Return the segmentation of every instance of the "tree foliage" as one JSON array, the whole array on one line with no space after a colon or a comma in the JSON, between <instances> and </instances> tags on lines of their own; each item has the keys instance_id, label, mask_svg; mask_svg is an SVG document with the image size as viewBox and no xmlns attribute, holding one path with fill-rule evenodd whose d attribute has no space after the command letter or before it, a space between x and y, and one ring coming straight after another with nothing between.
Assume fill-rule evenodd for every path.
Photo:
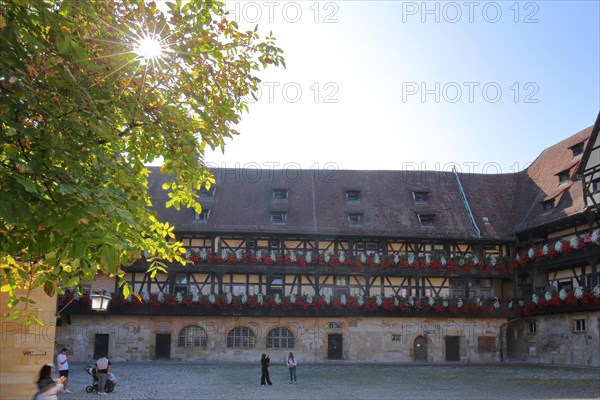
<instances>
[{"instance_id":1,"label":"tree foliage","mask_svg":"<svg viewBox=\"0 0 600 400\"><path fill-rule=\"evenodd\" d=\"M2 290L10 294L9 306L30 301L27 296L18 297L16 290L43 287L49 296L63 288L80 286L80 280L92 280L98 272L120 277L126 294L129 290L121 266L130 264L144 249L156 260L182 260L183 247L174 241L173 227L156 219L147 191L147 164L161 156L163 160L162 172L173 177L163 188L170 192L167 207L193 207L199 213L198 192L202 185L209 187L214 181L202 162L205 148L222 148L225 140L239 133L234 129L247 105L246 98L257 90L259 71L270 64L286 66L273 37L259 38L257 31L241 31L235 22L227 21L222 2L196 0L170 2L166 13L144 0L108 1L6 0L0 3L0 124L0 261ZM160 41L162 56L148 58L138 49L140 38L155 37Z\"/></svg>"}]
</instances>

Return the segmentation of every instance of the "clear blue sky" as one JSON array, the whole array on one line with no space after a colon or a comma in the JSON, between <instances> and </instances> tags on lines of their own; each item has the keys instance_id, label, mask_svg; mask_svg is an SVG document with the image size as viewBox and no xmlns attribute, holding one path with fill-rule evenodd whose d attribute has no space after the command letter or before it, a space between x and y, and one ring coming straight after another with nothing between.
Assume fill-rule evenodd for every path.
<instances>
[{"instance_id":1,"label":"clear blue sky","mask_svg":"<svg viewBox=\"0 0 600 400\"><path fill-rule=\"evenodd\" d=\"M269 69L261 74L263 82L260 100L252 103L238 128L243 134L228 142L223 156L220 152L208 154L207 161L216 165L237 168L268 168L413 169L444 170L456 165L460 170L493 173L521 170L546 148L593 124L600 107L600 10L598 1L473 2L329 1L304 1L228 1L229 18L239 22L242 27L258 27L263 35L272 30L286 54L287 69Z\"/></svg>"}]
</instances>

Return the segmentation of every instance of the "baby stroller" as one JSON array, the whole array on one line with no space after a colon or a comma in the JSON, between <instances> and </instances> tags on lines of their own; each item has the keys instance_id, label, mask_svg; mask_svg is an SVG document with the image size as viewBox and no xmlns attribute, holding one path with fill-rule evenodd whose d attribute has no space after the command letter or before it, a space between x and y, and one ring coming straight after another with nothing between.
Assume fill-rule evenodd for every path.
<instances>
[{"instance_id":1,"label":"baby stroller","mask_svg":"<svg viewBox=\"0 0 600 400\"><path fill-rule=\"evenodd\" d=\"M84 369L88 374L92 376L93 380L93 384L90 386L86 386L86 391L87 393L91 393L95 391L98 391L98 382L97 375L95 371L95 367L91 366L87 365L89 366L84 367ZM112 381L108 378L105 385L104 392L109 393L113 391L114 387Z\"/></svg>"}]
</instances>

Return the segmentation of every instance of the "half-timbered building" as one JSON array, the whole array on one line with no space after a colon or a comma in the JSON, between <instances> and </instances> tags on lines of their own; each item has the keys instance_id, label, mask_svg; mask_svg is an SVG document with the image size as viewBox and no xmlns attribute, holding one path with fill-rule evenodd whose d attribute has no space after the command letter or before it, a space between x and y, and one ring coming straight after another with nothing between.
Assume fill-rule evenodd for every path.
<instances>
[{"instance_id":1,"label":"half-timbered building","mask_svg":"<svg viewBox=\"0 0 600 400\"><path fill-rule=\"evenodd\" d=\"M92 284L114 294L107 314L95 314L86 307L87 296L78 297L67 306L57 328L57 346L72 348L76 358L86 360L105 350L116 360L145 360L165 358L200 361L254 361L265 351L275 360L282 360L291 349L304 361L344 360L362 362L489 362L513 360L599 366L600 286L598 268L600 256L600 149L597 123L543 151L527 170L489 175L456 171L371 171L272 169L215 169L216 185L199 193L203 211L165 209L167 194L161 187L168 178L152 167L148 182L158 216L174 225L176 237L186 248L187 265L167 263L167 271L151 274L145 257L124 269L136 295L123 299L113 278L101 277ZM59 308L72 299L67 296L60 299Z\"/></svg>"}]
</instances>

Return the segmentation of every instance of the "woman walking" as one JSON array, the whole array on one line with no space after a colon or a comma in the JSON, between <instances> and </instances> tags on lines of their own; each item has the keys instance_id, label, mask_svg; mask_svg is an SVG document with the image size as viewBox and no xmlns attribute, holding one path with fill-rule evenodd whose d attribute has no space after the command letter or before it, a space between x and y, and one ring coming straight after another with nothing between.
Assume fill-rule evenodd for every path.
<instances>
[{"instance_id":1,"label":"woman walking","mask_svg":"<svg viewBox=\"0 0 600 400\"><path fill-rule=\"evenodd\" d=\"M58 380L54 380L52 376L53 372L52 366L46 363L41 369L37 383L38 391L33 399L38 400L58 400L57 393L63 391L66 378L65 376L60 376Z\"/></svg>"},{"instance_id":2,"label":"woman walking","mask_svg":"<svg viewBox=\"0 0 600 400\"><path fill-rule=\"evenodd\" d=\"M272 385L272 383L270 380L268 368L270 363L270 359L269 356L263 353L262 355L261 362L261 385L266 385L264 384Z\"/></svg>"},{"instance_id":3,"label":"woman walking","mask_svg":"<svg viewBox=\"0 0 600 400\"><path fill-rule=\"evenodd\" d=\"M288 369L289 367L290 379L290 384L295 383L297 383L296 372L297 361L294 356L292 352L290 352L288 356L287 363Z\"/></svg>"}]
</instances>

